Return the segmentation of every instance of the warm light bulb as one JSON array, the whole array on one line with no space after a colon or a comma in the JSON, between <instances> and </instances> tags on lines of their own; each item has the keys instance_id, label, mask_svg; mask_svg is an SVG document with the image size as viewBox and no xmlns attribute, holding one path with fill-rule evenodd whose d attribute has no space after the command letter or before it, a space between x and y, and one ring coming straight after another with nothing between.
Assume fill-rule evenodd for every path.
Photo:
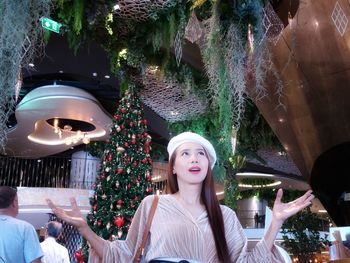
<instances>
[{"instance_id":1,"label":"warm light bulb","mask_svg":"<svg viewBox=\"0 0 350 263\"><path fill-rule=\"evenodd\" d=\"M65 139L65 144L68 145L72 144L72 139L70 137Z\"/></svg>"},{"instance_id":2,"label":"warm light bulb","mask_svg":"<svg viewBox=\"0 0 350 263\"><path fill-rule=\"evenodd\" d=\"M89 144L90 142L90 138L85 136L84 136L83 140L82 140L84 144Z\"/></svg>"}]
</instances>

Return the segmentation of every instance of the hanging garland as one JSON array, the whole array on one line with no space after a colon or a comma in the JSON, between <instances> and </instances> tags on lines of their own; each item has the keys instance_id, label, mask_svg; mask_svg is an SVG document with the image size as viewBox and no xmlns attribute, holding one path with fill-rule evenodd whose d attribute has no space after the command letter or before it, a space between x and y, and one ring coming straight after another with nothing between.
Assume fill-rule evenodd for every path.
<instances>
[{"instance_id":1,"label":"hanging garland","mask_svg":"<svg viewBox=\"0 0 350 263\"><path fill-rule=\"evenodd\" d=\"M0 35L0 41L1 45L0 50L0 88L0 150L3 151L6 144L8 130L7 123L8 119L13 112L19 93L22 82L21 75L21 69L29 66L29 63L32 63L34 58L42 53L43 44L42 31L40 24L40 18L44 16L49 17L51 6L51 0L24 0L20 1L6 0L2 0L0 4L0 22L1 26Z\"/></svg>"}]
</instances>

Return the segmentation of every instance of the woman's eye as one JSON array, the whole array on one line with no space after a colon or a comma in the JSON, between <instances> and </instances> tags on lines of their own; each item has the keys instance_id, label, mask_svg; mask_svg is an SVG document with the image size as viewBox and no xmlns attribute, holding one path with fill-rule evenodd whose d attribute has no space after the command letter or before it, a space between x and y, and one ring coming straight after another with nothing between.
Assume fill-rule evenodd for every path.
<instances>
[{"instance_id":1,"label":"woman's eye","mask_svg":"<svg viewBox=\"0 0 350 263\"><path fill-rule=\"evenodd\" d=\"M206 154L204 152L200 151L199 154L200 155L204 156Z\"/></svg>"},{"instance_id":2,"label":"woman's eye","mask_svg":"<svg viewBox=\"0 0 350 263\"><path fill-rule=\"evenodd\" d=\"M188 152L184 152L180 155L184 156L188 155Z\"/></svg>"}]
</instances>

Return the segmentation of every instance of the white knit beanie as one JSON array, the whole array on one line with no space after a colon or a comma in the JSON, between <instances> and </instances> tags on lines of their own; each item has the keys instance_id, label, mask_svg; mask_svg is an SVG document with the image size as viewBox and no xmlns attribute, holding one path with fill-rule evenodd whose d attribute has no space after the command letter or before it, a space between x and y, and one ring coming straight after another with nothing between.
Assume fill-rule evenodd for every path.
<instances>
[{"instance_id":1,"label":"white knit beanie","mask_svg":"<svg viewBox=\"0 0 350 263\"><path fill-rule=\"evenodd\" d=\"M215 150L213 146L208 140L201 136L195 133L189 132L183 132L176 136L171 139L168 144L167 149L169 156L169 161L172 156L172 155L177 148L178 147L184 143L189 143L187 142L193 143L197 143L201 145L206 151L209 157L210 164L212 170L214 166L217 159Z\"/></svg>"}]
</instances>

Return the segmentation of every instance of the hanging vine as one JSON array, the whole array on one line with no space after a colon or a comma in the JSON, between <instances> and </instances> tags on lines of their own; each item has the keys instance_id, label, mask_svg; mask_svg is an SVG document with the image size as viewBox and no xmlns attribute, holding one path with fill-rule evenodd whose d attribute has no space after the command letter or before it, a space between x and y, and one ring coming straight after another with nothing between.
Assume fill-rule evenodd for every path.
<instances>
[{"instance_id":1,"label":"hanging vine","mask_svg":"<svg viewBox=\"0 0 350 263\"><path fill-rule=\"evenodd\" d=\"M0 35L0 41L1 45L0 50L0 115L0 150L3 151L5 146L8 132L7 122L10 115L13 114L16 101L16 96L18 96L21 85L21 71L22 67L28 67L29 63L32 63L34 58L42 54L43 48L43 44L42 30L40 24L40 18L44 16L49 17L51 6L51 0L24 0L20 1L4 0L0 2L0 22L1 26Z\"/></svg>"}]
</instances>

